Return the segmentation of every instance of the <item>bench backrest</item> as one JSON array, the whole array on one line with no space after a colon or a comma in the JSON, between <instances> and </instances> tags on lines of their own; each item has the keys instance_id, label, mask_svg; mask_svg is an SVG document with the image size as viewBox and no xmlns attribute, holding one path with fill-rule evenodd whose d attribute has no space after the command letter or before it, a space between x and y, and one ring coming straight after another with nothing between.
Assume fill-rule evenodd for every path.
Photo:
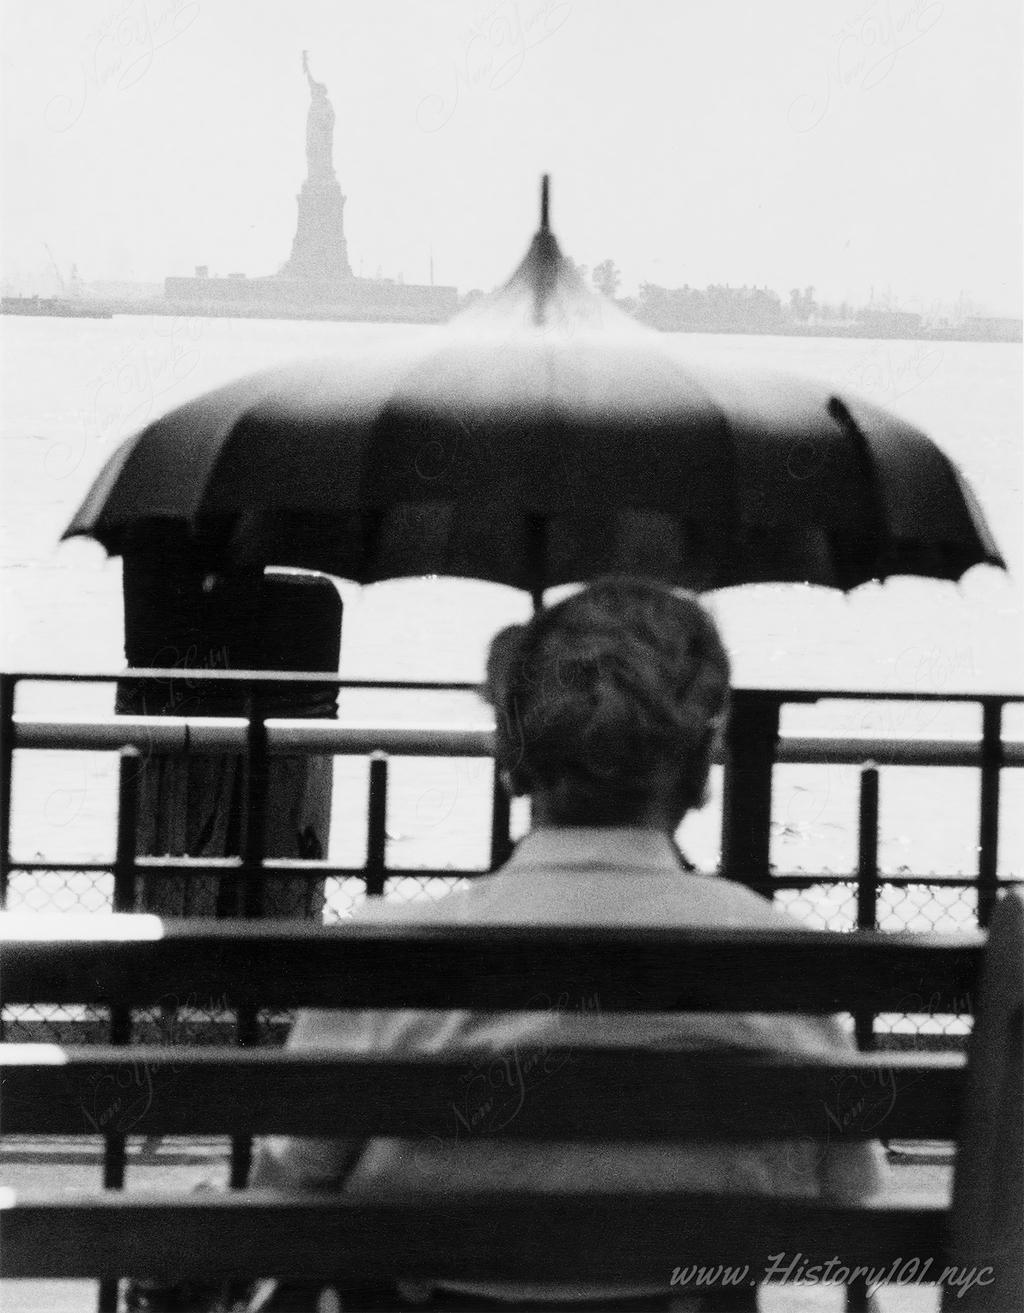
<instances>
[{"instance_id":1,"label":"bench backrest","mask_svg":"<svg viewBox=\"0 0 1024 1313\"><path fill-rule=\"evenodd\" d=\"M220 1002L224 1007L473 1008L480 1010L547 1010L559 999L593 999L603 1012L744 1011L773 1012L955 1012L973 1009L985 936L740 930L376 924L365 922L313 927L298 921L163 921L147 914L40 918L11 913L0 916L0 1000L4 1003L96 1004L115 1007Z\"/></svg>"},{"instance_id":2,"label":"bench backrest","mask_svg":"<svg viewBox=\"0 0 1024 1313\"><path fill-rule=\"evenodd\" d=\"M1002 899L994 920L979 983L979 1006L970 1045L970 1064L964 1096L965 1113L959 1138L949 1256L958 1265L990 1266L994 1274L990 1290L975 1287L958 1300L946 1293L944 1309L1024 1309L1024 1070L1024 900L1016 892Z\"/></svg>"},{"instance_id":3,"label":"bench backrest","mask_svg":"<svg viewBox=\"0 0 1024 1313\"><path fill-rule=\"evenodd\" d=\"M1021 1214L1013 1179L993 1172L995 1154L1020 1158L1020 1012L998 1013L990 991L1001 990L1022 961L1020 900L1005 899L990 934L1000 970L981 971L983 938L793 932L345 926L311 929L294 924L162 924L134 916L129 940L112 917L105 938L17 937L13 918L0 950L3 1001L187 1006L214 998L244 1014L255 1005L515 1009L592 1006L608 1011L953 1012L973 1005L980 1018L971 1070L989 1070L992 1029L1019 1054L1000 1065L998 1141L974 1137L975 1108L987 1087L975 1077L966 1092L964 1061L958 1055L870 1054L807 1056L546 1050L547 1067L559 1072L511 1119L496 1117L477 1134L540 1139L910 1138L962 1140L957 1197L993 1216ZM805 1266L841 1255L844 1264L884 1270L913 1258L937 1280L950 1252L945 1208L925 1199L862 1207L796 1200L628 1195L491 1199L375 1200L340 1198L289 1200L256 1194L143 1201L111 1193L84 1201L17 1202L4 1213L4 1275L178 1275L185 1253L189 1272L338 1275L339 1255L351 1255L353 1279L408 1274L517 1276L664 1281L680 1263L749 1265L760 1275L770 1255L798 1253ZM6 1046L3 1127L8 1133L207 1134L327 1134L458 1135L457 1100L472 1053L399 1061L314 1052L129 1048L75 1050ZM1015 1256L987 1248L988 1237L954 1225L958 1264L980 1254L1011 1291L1024 1290ZM971 1294L983 1301L991 1281L984 1277ZM511 1234L516 1245L495 1245L494 1236Z\"/></svg>"}]
</instances>

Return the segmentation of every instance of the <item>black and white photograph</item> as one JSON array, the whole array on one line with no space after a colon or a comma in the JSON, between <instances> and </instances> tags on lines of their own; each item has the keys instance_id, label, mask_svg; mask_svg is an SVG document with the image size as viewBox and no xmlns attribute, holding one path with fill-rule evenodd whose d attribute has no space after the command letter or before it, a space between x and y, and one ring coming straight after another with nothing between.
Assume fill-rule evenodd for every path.
<instances>
[{"instance_id":1,"label":"black and white photograph","mask_svg":"<svg viewBox=\"0 0 1024 1313\"><path fill-rule=\"evenodd\" d=\"M1024 1284L1024 14L1013 0L0 0L0 1308L16 1313L1021 1313Z\"/></svg>"}]
</instances>

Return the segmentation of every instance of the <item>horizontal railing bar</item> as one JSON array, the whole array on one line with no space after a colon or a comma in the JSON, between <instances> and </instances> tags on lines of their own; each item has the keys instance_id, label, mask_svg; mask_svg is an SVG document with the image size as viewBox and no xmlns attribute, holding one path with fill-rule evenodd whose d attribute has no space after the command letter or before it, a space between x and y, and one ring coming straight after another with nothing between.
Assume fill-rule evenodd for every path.
<instances>
[{"instance_id":1,"label":"horizontal railing bar","mask_svg":"<svg viewBox=\"0 0 1024 1313\"><path fill-rule=\"evenodd\" d=\"M17 1197L0 1208L3 1241L0 1276L199 1278L260 1274L367 1281L399 1277L521 1280L525 1271L535 1280L611 1281L666 1286L677 1264L752 1264L751 1277L759 1280L771 1265L771 1255L791 1255L796 1236L804 1269L834 1261L877 1268L905 1262L908 1255L941 1269L948 1219L946 1206L928 1194L857 1206L820 1200L662 1192L517 1193L504 1195L458 1192L446 1187L425 1206L422 1194L384 1198L377 1192L292 1197L266 1192L126 1194L117 1191L47 1200ZM511 1236L516 1243L496 1243L494 1238Z\"/></svg>"},{"instance_id":2,"label":"horizontal railing bar","mask_svg":"<svg viewBox=\"0 0 1024 1313\"><path fill-rule=\"evenodd\" d=\"M240 717L220 718L129 717L115 716L71 721L15 717L15 747L29 749L114 751L130 745L144 752L179 753L244 753L247 742L247 722ZM268 750L275 754L316 753L364 756L383 750L397 756L494 756L494 731L489 728L452 730L449 726L383 727L342 725L332 720L290 719L273 718L267 721Z\"/></svg>"},{"instance_id":3,"label":"horizontal railing bar","mask_svg":"<svg viewBox=\"0 0 1024 1313\"><path fill-rule=\"evenodd\" d=\"M310 752L317 748L331 750L334 734L340 730L344 749L343 755L368 755L381 750L395 756L441 755L438 750L442 744L444 756L493 757L495 748L494 730L485 727L457 729L444 725L380 728L372 726L347 726L328 721L317 722L277 718L266 721L270 750L275 753Z\"/></svg>"},{"instance_id":4,"label":"horizontal railing bar","mask_svg":"<svg viewBox=\"0 0 1024 1313\"><path fill-rule=\"evenodd\" d=\"M966 1065L962 1055L860 1054L787 1055L521 1046L504 1053L481 1049L408 1057L339 1054L337 1049L282 1051L80 1048L11 1044L0 1046L0 1078L4 1088L3 1135L160 1135L279 1134L330 1138L344 1125L346 1135L463 1138L468 1127L475 1139L664 1141L778 1139L956 1138Z\"/></svg>"},{"instance_id":5,"label":"horizontal railing bar","mask_svg":"<svg viewBox=\"0 0 1024 1313\"><path fill-rule=\"evenodd\" d=\"M243 753L247 742L246 721L241 718L103 717L75 721L15 716L15 748L37 750L118 750L127 745L149 752ZM493 757L495 747L494 730L485 727L456 729L440 724L410 727L352 726L326 720L272 718L266 722L269 751L276 754L320 754L365 756L379 750L398 756ZM979 767L982 763L982 741L971 738L934 739L818 736L781 736L775 757L779 763L859 765L872 760L880 765ZM1024 740L1003 740L1002 755L1005 766L1024 766Z\"/></svg>"},{"instance_id":6,"label":"horizontal railing bar","mask_svg":"<svg viewBox=\"0 0 1024 1313\"><path fill-rule=\"evenodd\" d=\"M678 1011L839 1012L861 1006L880 1011L959 1011L972 1006L984 934L955 935L781 931L765 938L763 931L652 927L481 926L351 921L325 926L293 921L164 921L146 914L37 916L9 912L0 916L0 985L5 1003L64 1003L143 1006L173 999L220 999L225 1006L451 1009L455 1007L561 1013Z\"/></svg>"},{"instance_id":7,"label":"horizontal railing bar","mask_svg":"<svg viewBox=\"0 0 1024 1313\"><path fill-rule=\"evenodd\" d=\"M982 747L980 739L918 739L815 736L782 736L779 740L775 760L780 763L862 765L869 762L882 766L964 766L979 767L982 763ZM1024 740L1002 740L1003 765L1010 766L1024 766Z\"/></svg>"},{"instance_id":8,"label":"horizontal railing bar","mask_svg":"<svg viewBox=\"0 0 1024 1313\"><path fill-rule=\"evenodd\" d=\"M422 691L480 693L480 681L453 681L441 683L433 681L353 679L323 671L277 671L226 669L217 670L184 666L147 668L135 667L114 673L92 673L18 672L8 677L17 682L122 683L142 683L157 680L198 687L207 684L256 684L263 685L316 684L327 687L376 690L383 689Z\"/></svg>"},{"instance_id":9,"label":"horizontal railing bar","mask_svg":"<svg viewBox=\"0 0 1024 1313\"><path fill-rule=\"evenodd\" d=\"M241 858L139 857L136 861L136 870L148 878L179 878L183 875L214 878L242 870ZM270 876L288 877L306 875L320 879L365 878L365 864L354 866L340 866L313 859L264 859L262 869ZM114 858L107 862L46 861L11 861L11 873L113 872ZM386 872L389 879L409 878L418 879L456 879L480 877L491 873L487 868L419 868L389 867Z\"/></svg>"},{"instance_id":10,"label":"horizontal railing bar","mask_svg":"<svg viewBox=\"0 0 1024 1313\"><path fill-rule=\"evenodd\" d=\"M114 672L66 672L32 671L2 672L11 681L83 683L140 682L161 679L179 682L211 683L256 682L268 684L313 683L342 688L381 689L446 692L460 691L480 692L480 681L417 681L397 679L353 679L321 671L280 671L213 670L179 666L151 668L135 667ZM783 703L804 703L825 700L939 702L971 702L980 704L1024 702L1024 692L946 692L791 688L752 688L737 686L733 692L747 696L759 696Z\"/></svg>"}]
</instances>

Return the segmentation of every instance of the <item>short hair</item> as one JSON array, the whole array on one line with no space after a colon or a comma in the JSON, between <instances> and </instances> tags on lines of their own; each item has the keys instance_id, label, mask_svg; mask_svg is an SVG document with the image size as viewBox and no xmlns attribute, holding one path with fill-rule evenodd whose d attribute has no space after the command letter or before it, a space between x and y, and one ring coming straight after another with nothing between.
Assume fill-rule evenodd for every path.
<instances>
[{"instance_id":1,"label":"short hair","mask_svg":"<svg viewBox=\"0 0 1024 1313\"><path fill-rule=\"evenodd\" d=\"M528 624L507 627L493 639L488 657L485 695L496 712L496 757L513 793L528 794L543 788L551 797L553 818L564 824L627 824L637 819L666 763L678 769L682 810L703 802L714 740L728 704L729 660L713 620L695 597L643 579L608 577L537 613Z\"/></svg>"}]
</instances>

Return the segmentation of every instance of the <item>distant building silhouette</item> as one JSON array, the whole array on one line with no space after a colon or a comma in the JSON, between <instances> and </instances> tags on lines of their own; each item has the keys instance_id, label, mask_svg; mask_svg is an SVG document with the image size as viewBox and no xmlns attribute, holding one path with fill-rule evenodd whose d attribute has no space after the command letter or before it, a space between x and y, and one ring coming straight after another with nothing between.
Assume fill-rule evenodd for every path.
<instances>
[{"instance_id":1,"label":"distant building silhouette","mask_svg":"<svg viewBox=\"0 0 1024 1313\"><path fill-rule=\"evenodd\" d=\"M815 300L813 287L791 290L787 305L768 287L713 285L700 289L693 287L667 288L651 283L642 283L636 297L618 303L644 323L665 331L762 334L936 340L1022 341L1022 326L1020 318L971 316L955 322L926 322L922 314L873 304L861 309L844 302L838 306L820 304Z\"/></svg>"}]
</instances>

